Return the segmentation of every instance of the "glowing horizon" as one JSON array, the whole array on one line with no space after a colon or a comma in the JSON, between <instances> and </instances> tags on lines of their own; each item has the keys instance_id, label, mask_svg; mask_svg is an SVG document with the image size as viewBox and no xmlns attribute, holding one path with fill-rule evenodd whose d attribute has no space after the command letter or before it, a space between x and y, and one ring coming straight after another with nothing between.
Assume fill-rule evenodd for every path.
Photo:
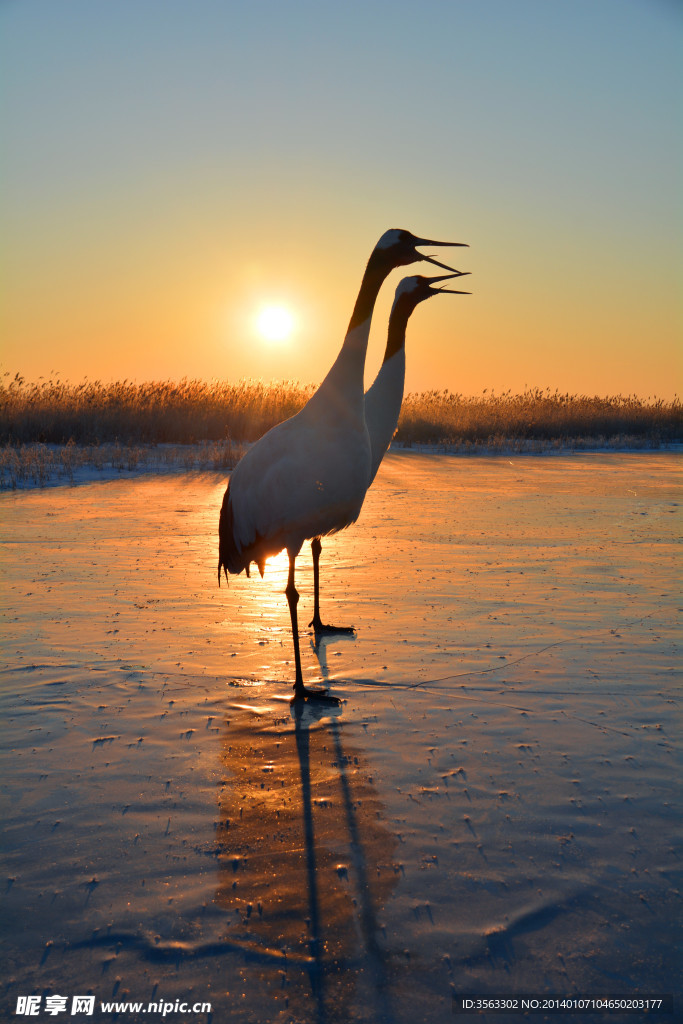
<instances>
[{"instance_id":1,"label":"glowing horizon","mask_svg":"<svg viewBox=\"0 0 683 1024\"><path fill-rule=\"evenodd\" d=\"M2 205L4 256L1 371L35 380L53 370L65 380L291 379L321 382L340 348L369 252L387 227L405 227L420 235L469 242L470 249L441 251L466 271L472 295L449 300L434 299L418 308L408 327L406 390L446 389L467 394L538 387L572 393L656 395L666 400L681 391L678 194L677 45L682 23L673 6L606 0L598 6L579 0L568 9L531 0L443 6L429 0L417 24L412 4L392 4L389 22L381 3L359 12L297 0L292 6L267 3L268 21L247 8L236 11L210 0L188 9L148 0L133 8L93 8L80 0L58 10L44 0L30 0L0 9L6 83L3 121L6 155ZM439 271L423 262L395 272L384 285L375 310L366 370L369 385L381 363L393 291L403 276ZM268 342L254 333L254 313L269 303L289 309L297 324L287 342Z\"/></svg>"}]
</instances>

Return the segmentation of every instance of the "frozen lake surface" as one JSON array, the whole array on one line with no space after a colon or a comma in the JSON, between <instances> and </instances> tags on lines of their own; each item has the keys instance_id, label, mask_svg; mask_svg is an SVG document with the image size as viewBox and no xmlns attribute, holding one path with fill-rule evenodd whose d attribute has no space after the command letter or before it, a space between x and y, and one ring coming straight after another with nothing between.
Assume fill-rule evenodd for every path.
<instances>
[{"instance_id":1,"label":"frozen lake surface","mask_svg":"<svg viewBox=\"0 0 683 1024\"><path fill-rule=\"evenodd\" d=\"M2 495L4 651L2 665L4 845L3 1002L13 1020L18 996L92 993L100 1000L211 1002L213 1022L382 1022L439 1024L452 1019L455 995L659 995L681 991L679 655L680 456L666 453L461 458L400 452L388 455L355 527L322 543L322 619L356 626L358 635L329 637L318 645L301 629L305 682L327 681L342 707L290 708L293 661L282 556L257 575L216 586L217 520L226 478L218 474L153 477ZM299 623L313 614L310 548L298 559ZM476 1019L501 1023L521 1018L491 1013ZM150 1020L143 1011L120 1014L121 1021ZM170 1020L203 1021L207 1014L175 1015ZM641 1019L612 1013L605 1021Z\"/></svg>"}]
</instances>

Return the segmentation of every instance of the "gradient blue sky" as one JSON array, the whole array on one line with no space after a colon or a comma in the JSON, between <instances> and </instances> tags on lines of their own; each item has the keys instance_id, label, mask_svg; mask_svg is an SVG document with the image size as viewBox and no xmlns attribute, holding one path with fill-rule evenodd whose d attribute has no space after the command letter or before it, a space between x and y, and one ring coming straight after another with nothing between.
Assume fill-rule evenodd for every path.
<instances>
[{"instance_id":1,"label":"gradient blue sky","mask_svg":"<svg viewBox=\"0 0 683 1024\"><path fill-rule=\"evenodd\" d=\"M2 84L2 369L34 379L53 370L68 378L322 378L339 348L368 254L388 226L470 243L456 264L472 271L472 297L435 299L418 308L408 330L408 389L448 388L469 393L537 386L592 393L631 392L668 397L680 389L680 110L683 6L673 0L387 0L224 2L213 0L0 0ZM254 314L267 301L285 302L296 316L297 328L287 344L269 346L253 331ZM380 363L391 296L404 271L391 275L377 306L368 363L369 381Z\"/></svg>"}]
</instances>

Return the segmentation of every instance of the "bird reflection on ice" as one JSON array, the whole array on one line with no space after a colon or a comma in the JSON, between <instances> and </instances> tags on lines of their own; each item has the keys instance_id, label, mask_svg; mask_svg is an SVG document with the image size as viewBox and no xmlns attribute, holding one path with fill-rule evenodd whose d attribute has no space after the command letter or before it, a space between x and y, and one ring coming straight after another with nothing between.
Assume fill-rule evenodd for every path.
<instances>
[{"instance_id":1,"label":"bird reflection on ice","mask_svg":"<svg viewBox=\"0 0 683 1024\"><path fill-rule=\"evenodd\" d=\"M246 708L232 708L225 732L222 761L226 772L219 791L220 882L216 900L227 913L227 940L239 944L261 975L260 983L277 1011L288 1010L319 1021L348 1020L356 999L377 1007L377 1019L389 1019L383 954L379 944L377 915L393 891L399 875L392 859L396 840L383 823L383 809L374 788L368 764L360 752L342 745L341 708L299 704L254 715Z\"/></svg>"}]
</instances>

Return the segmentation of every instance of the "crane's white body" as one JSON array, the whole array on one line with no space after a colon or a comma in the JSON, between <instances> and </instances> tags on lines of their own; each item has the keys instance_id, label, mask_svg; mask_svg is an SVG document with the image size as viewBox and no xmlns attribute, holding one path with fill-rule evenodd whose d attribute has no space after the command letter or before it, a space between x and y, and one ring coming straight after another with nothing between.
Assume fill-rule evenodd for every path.
<instances>
[{"instance_id":1,"label":"crane's white body","mask_svg":"<svg viewBox=\"0 0 683 1024\"><path fill-rule=\"evenodd\" d=\"M227 565L230 572L248 569L247 555L262 568L265 558L286 548L290 556L297 556L304 540L336 532L352 524L358 517L371 477L371 447L365 417L362 382L370 324L370 317L348 334L341 352L319 389L299 413L268 431L245 455L232 473L229 486L234 539L242 561Z\"/></svg>"}]
</instances>

